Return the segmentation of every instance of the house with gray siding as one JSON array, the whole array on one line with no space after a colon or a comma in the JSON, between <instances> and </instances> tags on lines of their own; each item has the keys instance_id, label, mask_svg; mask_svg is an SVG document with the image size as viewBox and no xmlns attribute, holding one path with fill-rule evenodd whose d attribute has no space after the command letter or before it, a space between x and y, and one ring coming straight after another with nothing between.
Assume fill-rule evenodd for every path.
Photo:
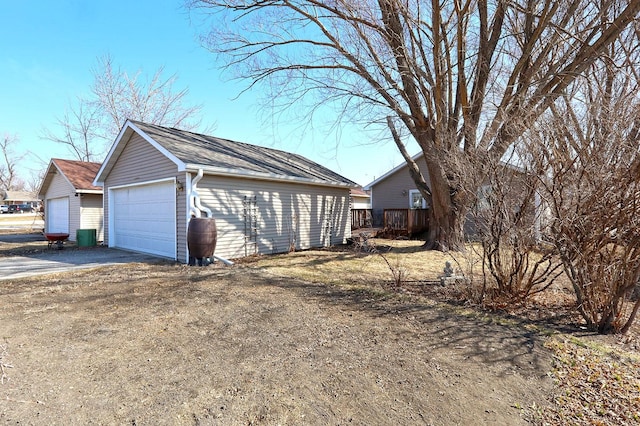
<instances>
[{"instance_id":1,"label":"house with gray siding","mask_svg":"<svg viewBox=\"0 0 640 426\"><path fill-rule=\"evenodd\" d=\"M424 209L428 208L427 202L423 198L410 175L406 162L397 166L364 187L369 194L373 218L374 226L382 226L383 222L383 213L385 209ZM430 183L426 163L421 153L414 156L413 159L421 170L428 186Z\"/></svg>"},{"instance_id":2,"label":"house with gray siding","mask_svg":"<svg viewBox=\"0 0 640 426\"><path fill-rule=\"evenodd\" d=\"M257 254L269 254L345 243L350 234L349 193L357 184L322 166L296 154L176 129L129 120L125 124L110 149L94 181L104 192L105 243L112 247L147 253L188 263L187 233L195 194L203 207L211 211L217 227L216 256L231 259ZM202 179L195 179L200 171Z\"/></svg>"},{"instance_id":3,"label":"house with gray siding","mask_svg":"<svg viewBox=\"0 0 640 426\"><path fill-rule=\"evenodd\" d=\"M403 162L363 188L369 192L371 199L371 206L374 226L386 226L390 216L394 216L389 211L405 209L412 213L420 213L419 210L429 209L427 201L423 198L409 172L408 165ZM526 171L509 163L501 163L498 171L503 176L503 182L509 182L509 199L517 200L512 204L517 205L526 184ZM469 213L465 221L465 232L468 238L475 238L478 231L478 215ZM426 162L422 153L417 153L413 158L426 181L427 185L431 186ZM542 210L537 193L535 207L527 214L531 222L537 229L540 225L539 223ZM478 207L482 209L482 204L486 191L490 191L490 185L486 183L480 186L478 193L479 201ZM419 214L409 215L409 222L422 215L426 216L426 212Z\"/></svg>"},{"instance_id":4,"label":"house with gray siding","mask_svg":"<svg viewBox=\"0 0 640 426\"><path fill-rule=\"evenodd\" d=\"M38 192L39 196L43 201L45 224L45 233L68 233L71 241L76 241L76 230L81 229L96 229L96 241L102 241L104 237L103 220L103 195L102 188L92 184L97 172L100 168L100 163L61 159L54 158L50 161Z\"/></svg>"}]
</instances>

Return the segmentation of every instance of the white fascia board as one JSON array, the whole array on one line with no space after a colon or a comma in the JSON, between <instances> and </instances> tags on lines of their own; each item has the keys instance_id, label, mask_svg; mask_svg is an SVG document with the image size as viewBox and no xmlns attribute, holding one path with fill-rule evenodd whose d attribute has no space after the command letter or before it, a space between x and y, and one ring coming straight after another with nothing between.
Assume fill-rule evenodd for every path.
<instances>
[{"instance_id":1,"label":"white fascia board","mask_svg":"<svg viewBox=\"0 0 640 426\"><path fill-rule=\"evenodd\" d=\"M145 140L178 166L178 171L185 171L185 164L159 144L129 120L127 121L120 131L99 170L93 182L93 185L98 186L104 186L103 184L105 177L104 175L110 170L113 165L111 163L113 159L117 158L124 148L124 145L130 140L133 133L137 133ZM128 132L129 136L125 138Z\"/></svg>"},{"instance_id":2,"label":"white fascia board","mask_svg":"<svg viewBox=\"0 0 640 426\"><path fill-rule=\"evenodd\" d=\"M185 171L185 164L179 159L174 155L162 146L140 129L134 124L130 122L128 123L132 129L159 151L171 161L176 164L179 172Z\"/></svg>"},{"instance_id":3,"label":"white fascia board","mask_svg":"<svg viewBox=\"0 0 640 426\"><path fill-rule=\"evenodd\" d=\"M83 189L79 189L74 192L81 194L96 194L101 195L103 194L103 190L99 190Z\"/></svg>"},{"instance_id":4,"label":"white fascia board","mask_svg":"<svg viewBox=\"0 0 640 426\"><path fill-rule=\"evenodd\" d=\"M247 171L234 169L213 167L194 164L185 164L186 172L195 173L201 168L205 174L219 176L251 179L256 180L260 180L280 182L286 182L304 184L318 186L349 188L357 188L358 184L350 185L346 183L338 182L332 182L296 177L272 174Z\"/></svg>"},{"instance_id":5,"label":"white fascia board","mask_svg":"<svg viewBox=\"0 0 640 426\"><path fill-rule=\"evenodd\" d=\"M120 143L123 138L125 134L129 129L129 124L131 124L128 120L121 129L105 158L93 181L93 185L98 186L103 186L104 179L103 174L109 169L110 171L110 164L111 160L117 152L121 151L122 148L118 149L120 147Z\"/></svg>"},{"instance_id":6,"label":"white fascia board","mask_svg":"<svg viewBox=\"0 0 640 426\"><path fill-rule=\"evenodd\" d=\"M371 190L374 185L385 179L391 175L408 166L406 161L392 169L380 177L376 179L367 185L363 186L363 189L367 190ZM525 171L522 167L500 160L501 165L512 169L516 171L521 173L525 173ZM422 152L419 152L412 157L412 160L417 161L422 154Z\"/></svg>"},{"instance_id":7,"label":"white fascia board","mask_svg":"<svg viewBox=\"0 0 640 426\"><path fill-rule=\"evenodd\" d=\"M53 166L53 159L51 159L38 189L37 193L38 197L43 198L44 198L45 193L43 192L45 184L45 182L48 186L50 183L50 179L48 179L48 177L50 173Z\"/></svg>"},{"instance_id":8,"label":"white fascia board","mask_svg":"<svg viewBox=\"0 0 640 426\"><path fill-rule=\"evenodd\" d=\"M363 189L368 190L370 190L372 186L387 178L389 176L397 172L403 168L408 166L405 160L404 162L389 171L380 177L376 179L370 183L364 186L363 185ZM420 152L411 157L413 161L415 161L424 153Z\"/></svg>"}]
</instances>

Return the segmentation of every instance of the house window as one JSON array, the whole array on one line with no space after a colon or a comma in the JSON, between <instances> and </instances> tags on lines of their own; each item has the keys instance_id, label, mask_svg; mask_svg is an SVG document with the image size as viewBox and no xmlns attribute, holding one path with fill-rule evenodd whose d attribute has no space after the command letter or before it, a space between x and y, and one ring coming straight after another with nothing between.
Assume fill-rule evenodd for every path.
<instances>
[{"instance_id":1,"label":"house window","mask_svg":"<svg viewBox=\"0 0 640 426\"><path fill-rule=\"evenodd\" d=\"M412 209L418 209L422 208L423 209L427 208L427 204L425 199L423 197L419 190L415 189L409 191L409 207Z\"/></svg>"}]
</instances>

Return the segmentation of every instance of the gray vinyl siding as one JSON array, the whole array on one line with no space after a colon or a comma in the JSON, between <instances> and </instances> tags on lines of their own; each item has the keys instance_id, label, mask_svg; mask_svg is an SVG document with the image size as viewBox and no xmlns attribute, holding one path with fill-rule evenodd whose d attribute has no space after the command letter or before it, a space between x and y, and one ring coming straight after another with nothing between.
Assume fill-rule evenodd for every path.
<instances>
[{"instance_id":1,"label":"gray vinyl siding","mask_svg":"<svg viewBox=\"0 0 640 426\"><path fill-rule=\"evenodd\" d=\"M286 252L293 246L297 250L345 243L350 234L349 189L336 188L225 177L206 176L198 185L198 191L203 206L211 209L216 222L218 236L215 255L230 259L243 257L255 253L251 244L245 246L245 209L242 201L255 197L256 201L257 249L258 254L268 254Z\"/></svg>"},{"instance_id":2,"label":"gray vinyl siding","mask_svg":"<svg viewBox=\"0 0 640 426\"><path fill-rule=\"evenodd\" d=\"M409 173L407 165L399 170L383 179L371 187L371 205L374 222L377 226L381 224L384 209L399 208L410 208L410 199L409 191L417 188ZM426 162L421 156L417 161L418 166L422 173L428 185L430 186L430 182L427 169Z\"/></svg>"},{"instance_id":3,"label":"gray vinyl siding","mask_svg":"<svg viewBox=\"0 0 640 426\"><path fill-rule=\"evenodd\" d=\"M177 181L182 185L183 189L182 191L177 191L176 208L177 234L176 240L177 244L177 260L186 263L188 262L187 243L186 241L188 221L189 217L188 206L188 195L186 190L189 177L187 173L182 173L177 176Z\"/></svg>"},{"instance_id":4,"label":"gray vinyl siding","mask_svg":"<svg viewBox=\"0 0 640 426\"><path fill-rule=\"evenodd\" d=\"M96 237L97 241L103 241L104 237L104 224L103 217L102 194L82 194L80 212L80 229L96 229Z\"/></svg>"},{"instance_id":5,"label":"gray vinyl siding","mask_svg":"<svg viewBox=\"0 0 640 426\"><path fill-rule=\"evenodd\" d=\"M104 182L104 223L109 224L109 211L108 188L116 186L141 184L146 182L174 177L178 177L177 165L146 141L135 132L126 145ZM184 205L183 196L183 192L177 192L177 206ZM109 230L107 225L104 230L104 240L108 245L109 237ZM180 245L178 239L178 255ZM178 215L178 225L181 217ZM150 221L153 217L151 211Z\"/></svg>"}]
</instances>

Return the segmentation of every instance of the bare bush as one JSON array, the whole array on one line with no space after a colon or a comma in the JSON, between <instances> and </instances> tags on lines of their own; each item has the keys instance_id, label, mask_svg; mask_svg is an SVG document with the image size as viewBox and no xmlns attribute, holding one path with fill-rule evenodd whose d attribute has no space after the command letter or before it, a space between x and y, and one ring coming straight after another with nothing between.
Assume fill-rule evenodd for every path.
<instances>
[{"instance_id":1,"label":"bare bush","mask_svg":"<svg viewBox=\"0 0 640 426\"><path fill-rule=\"evenodd\" d=\"M640 155L638 147L640 136L640 101L637 96L640 80L636 72L638 61L637 50L612 49L609 59L592 67L588 76L551 109L546 126L539 128L540 144L535 160L550 213L550 222L546 230L549 238L557 249L576 296L577 308L589 327L601 333L626 332L632 323L640 306L640 300L632 304L628 300L640 281Z\"/></svg>"},{"instance_id":2,"label":"bare bush","mask_svg":"<svg viewBox=\"0 0 640 426\"><path fill-rule=\"evenodd\" d=\"M540 210L536 185L537 178L523 168L505 163L492 164L485 164L485 183L477 196L477 201L470 216L470 221L474 230L473 234L482 247L483 271L483 297L488 289L492 296L493 302L501 301L506 302L523 301L531 296L548 288L562 272L562 265L558 260L552 247L538 244L538 229Z\"/></svg>"}]
</instances>

